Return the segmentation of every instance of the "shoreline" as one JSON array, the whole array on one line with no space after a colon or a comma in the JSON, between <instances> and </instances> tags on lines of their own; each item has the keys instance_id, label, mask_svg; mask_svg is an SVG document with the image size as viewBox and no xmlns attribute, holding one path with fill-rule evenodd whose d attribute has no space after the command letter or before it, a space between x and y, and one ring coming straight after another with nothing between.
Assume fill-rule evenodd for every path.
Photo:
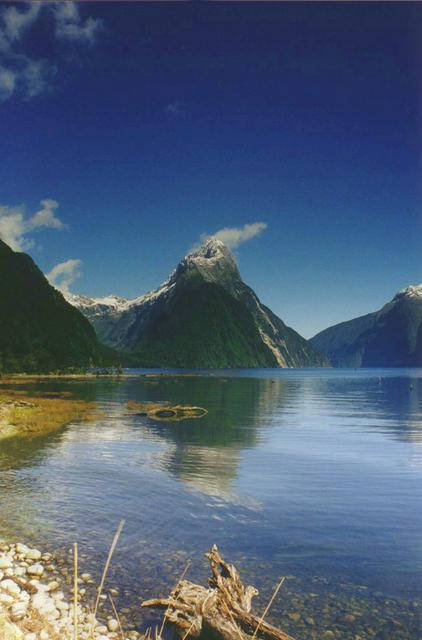
<instances>
[{"instance_id":1,"label":"shoreline","mask_svg":"<svg viewBox=\"0 0 422 640\"><path fill-rule=\"evenodd\" d=\"M109 378L134 378L139 377L140 374L134 373L123 373L119 374L111 373L65 373L33 374L20 373L16 374L6 374L0 375L0 385L5 384L13 384L22 381L27 382L32 380L36 381L46 379L46 380L55 379L79 379L84 380L88 379Z\"/></svg>"},{"instance_id":2,"label":"shoreline","mask_svg":"<svg viewBox=\"0 0 422 640\"><path fill-rule=\"evenodd\" d=\"M0 637L10 640L70 640L74 638L74 608L71 582L72 574L68 562L57 557L50 553L44 553L21 542L10 542L0 538ZM82 573L78 579L78 603L77 607L78 635L79 640L116 640L124 637L124 640L137 640L141 638L140 634L133 630L122 633L120 626L120 620L103 610L100 616L94 617L89 600L93 594L95 585L90 574ZM99 602L104 603L108 599L104 593Z\"/></svg>"},{"instance_id":3,"label":"shoreline","mask_svg":"<svg viewBox=\"0 0 422 640\"><path fill-rule=\"evenodd\" d=\"M52 548L48 544L33 548L34 542L26 544L10 541L26 537L5 533L0 538L0 640L74 640L73 613L73 583L74 571L72 550L64 547L63 551L44 553L37 549ZM340 592L323 577L315 576L303 591L305 579L298 583L295 576L287 575L282 597L272 613L273 624L278 624L292 639L307 638L314 640L321 638L360 640L367 638L393 638L397 632L401 638L410 640L416 637L412 631L422 607L422 601L409 599L407 614L400 610L402 600L389 594L375 593L376 598L367 596L368 587L339 582ZM100 601L99 614L94 621L91 613L98 590L92 575L96 575L98 566L90 567L92 574L79 569L78 590L78 612L79 640L151 640L143 620L131 614L133 603L127 602L125 586L108 578ZM157 601L156 594L171 594L182 583L178 573L171 587L152 590L150 597ZM203 576L193 579L193 587L202 590ZM258 606L258 612L262 609L273 591L272 587ZM119 612L112 608L110 596L115 599ZM9 567L4 566L4 557L10 560ZM169 610L168 622L172 621L173 613ZM11 585L10 581L15 582L21 591ZM54 625L61 625L59 635ZM240 574L248 575L248 571L241 569ZM139 613L139 596L135 610ZM122 624L124 634L116 625ZM148 601L143 600L142 606L148 606ZM88 559L81 554L82 563ZM41 624L46 632L41 635ZM3 627L9 625L7 633ZM37 566L42 565L42 573ZM137 593L143 593L142 587Z\"/></svg>"}]
</instances>

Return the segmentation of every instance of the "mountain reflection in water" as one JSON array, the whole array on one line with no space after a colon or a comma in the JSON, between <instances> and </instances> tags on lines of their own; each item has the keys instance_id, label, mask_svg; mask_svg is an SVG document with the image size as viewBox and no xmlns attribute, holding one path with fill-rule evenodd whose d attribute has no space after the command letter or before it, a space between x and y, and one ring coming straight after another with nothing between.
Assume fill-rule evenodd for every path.
<instances>
[{"instance_id":1,"label":"mountain reflection in water","mask_svg":"<svg viewBox=\"0 0 422 640\"><path fill-rule=\"evenodd\" d=\"M157 376L81 381L53 380L30 384L29 390L71 391L78 397L97 401L101 415L95 423L74 423L54 435L27 440L11 440L0 443L0 529L7 534L51 548L67 549L76 539L86 555L84 562L95 574L106 556L113 529L121 517L127 521L116 555L113 578L138 597L155 595L175 582L187 557L195 558L191 577L205 580L206 570L201 554L216 541L227 557L238 563L265 596L282 574L295 575L302 589L321 594L348 584L344 602L363 584L368 602L374 608L370 593L378 592L395 599L394 615L406 619L409 603L422 594L421 502L422 496L422 371L278 370L274 371L229 371L190 376ZM208 414L203 418L178 422L156 421L129 413L127 402L165 401L206 407Z\"/></svg>"}]
</instances>

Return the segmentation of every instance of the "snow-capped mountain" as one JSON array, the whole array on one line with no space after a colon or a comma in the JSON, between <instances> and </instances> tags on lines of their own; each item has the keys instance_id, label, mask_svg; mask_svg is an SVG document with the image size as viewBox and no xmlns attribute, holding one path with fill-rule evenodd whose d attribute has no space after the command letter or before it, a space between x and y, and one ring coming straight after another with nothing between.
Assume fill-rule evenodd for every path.
<instances>
[{"instance_id":1,"label":"snow-capped mountain","mask_svg":"<svg viewBox=\"0 0 422 640\"><path fill-rule=\"evenodd\" d=\"M67 300L81 311L94 326L100 339L107 345L141 354L140 364L149 364L181 366L323 366L327 360L302 337L284 323L260 302L253 290L243 283L233 253L220 241L210 236L200 247L193 250L181 260L176 268L158 289L131 300L113 296L95 298L66 294ZM198 342L196 352L192 344L197 338ZM183 348L188 354L184 357L179 350Z\"/></svg>"},{"instance_id":2,"label":"snow-capped mountain","mask_svg":"<svg viewBox=\"0 0 422 640\"><path fill-rule=\"evenodd\" d=\"M324 330L311 339L312 344L327 354L334 366L345 367L393 367L422 366L422 284L418 285L411 285L401 290L386 304L378 311L333 326Z\"/></svg>"}]
</instances>

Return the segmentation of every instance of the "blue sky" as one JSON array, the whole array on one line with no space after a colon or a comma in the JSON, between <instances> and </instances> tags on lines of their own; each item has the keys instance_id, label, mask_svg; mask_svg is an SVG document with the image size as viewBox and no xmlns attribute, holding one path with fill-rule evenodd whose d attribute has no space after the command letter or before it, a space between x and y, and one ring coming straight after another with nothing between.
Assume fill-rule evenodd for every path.
<instances>
[{"instance_id":1,"label":"blue sky","mask_svg":"<svg viewBox=\"0 0 422 640\"><path fill-rule=\"evenodd\" d=\"M119 294L131 298L158 285L202 234L263 221L268 229L236 249L241 273L267 305L306 337L332 324L377 309L401 287L422 282L421 105L422 6L418 3L131 3L33 4L12 3L0 5L0 231L32 255L44 272L69 259L80 275L71 290L91 295Z\"/></svg>"}]
</instances>

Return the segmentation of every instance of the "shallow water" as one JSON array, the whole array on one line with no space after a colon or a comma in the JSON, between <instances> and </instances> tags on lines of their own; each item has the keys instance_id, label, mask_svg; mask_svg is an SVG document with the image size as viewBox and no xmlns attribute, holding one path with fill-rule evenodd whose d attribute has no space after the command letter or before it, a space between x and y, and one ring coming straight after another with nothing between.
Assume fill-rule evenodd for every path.
<instances>
[{"instance_id":1,"label":"shallow water","mask_svg":"<svg viewBox=\"0 0 422 640\"><path fill-rule=\"evenodd\" d=\"M239 565L246 581L261 588L257 606L262 608L282 574L288 576L269 618L300 639L320 637L329 630L338 638L422 639L422 370L250 370L202 372L194 376L55 381L40 382L27 389L50 391L70 390L78 397L96 400L103 414L96 422L73 424L56 434L27 441L16 440L0 443L0 532L63 552L76 540L80 543L86 569L100 574L116 526L122 517L127 520L114 562L110 583L122 586L121 608L130 605L133 624L140 625L158 620L156 613L138 610L141 599L167 593L191 557L190 577L204 582L208 570L202 555L214 541L225 556ZM174 423L127 415L127 400L171 402L203 406L210 412L204 418Z\"/></svg>"}]
</instances>

